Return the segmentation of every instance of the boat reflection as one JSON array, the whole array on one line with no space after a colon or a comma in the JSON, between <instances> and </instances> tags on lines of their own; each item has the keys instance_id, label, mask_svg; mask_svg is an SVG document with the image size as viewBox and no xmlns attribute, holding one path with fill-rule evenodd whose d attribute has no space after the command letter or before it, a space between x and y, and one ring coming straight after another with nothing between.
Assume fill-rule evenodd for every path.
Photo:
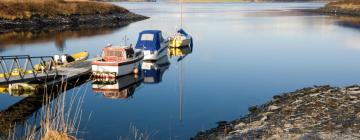
<instances>
[{"instance_id":1,"label":"boat reflection","mask_svg":"<svg viewBox=\"0 0 360 140\"><path fill-rule=\"evenodd\" d=\"M118 78L116 79L112 78L102 79L94 79L92 84L92 88L95 93L102 93L104 97L111 99L126 99L132 96L137 88L142 84L143 78L142 74L138 74L134 75L133 74L129 74Z\"/></svg>"},{"instance_id":2,"label":"boat reflection","mask_svg":"<svg viewBox=\"0 0 360 140\"><path fill-rule=\"evenodd\" d=\"M179 58L177 60L178 62L184 59L187 55L192 53L193 49L193 48L189 46L184 46L186 47L176 48L170 47L168 51L170 58L175 57Z\"/></svg>"},{"instance_id":3,"label":"boat reflection","mask_svg":"<svg viewBox=\"0 0 360 140\"><path fill-rule=\"evenodd\" d=\"M161 82L162 81L162 77L165 71L169 68L170 64L169 60L167 55L163 56L163 57L156 61L144 61L142 64L142 69L144 76L144 80L143 82L147 84L156 84Z\"/></svg>"}]
</instances>

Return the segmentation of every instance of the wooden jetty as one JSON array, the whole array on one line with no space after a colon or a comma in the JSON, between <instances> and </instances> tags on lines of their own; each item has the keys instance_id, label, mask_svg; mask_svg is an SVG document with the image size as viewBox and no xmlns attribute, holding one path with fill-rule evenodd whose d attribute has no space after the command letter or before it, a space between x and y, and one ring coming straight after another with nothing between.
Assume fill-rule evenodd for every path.
<instances>
[{"instance_id":1,"label":"wooden jetty","mask_svg":"<svg viewBox=\"0 0 360 140\"><path fill-rule=\"evenodd\" d=\"M87 74L91 72L91 61L95 59L84 61L79 61L69 64L62 66L58 66L54 60L52 56L31 57L27 55L21 55L19 56L0 56L0 71L1 69L0 75L3 75L0 79L0 85L7 85L17 83L23 83L36 81L45 83L50 82L60 77L64 80L75 78L84 74ZM39 59L38 67L42 68L41 72L34 67L36 67L33 63L34 59ZM16 70L16 75L11 73ZM6 63L6 61L10 61L10 63Z\"/></svg>"}]
</instances>

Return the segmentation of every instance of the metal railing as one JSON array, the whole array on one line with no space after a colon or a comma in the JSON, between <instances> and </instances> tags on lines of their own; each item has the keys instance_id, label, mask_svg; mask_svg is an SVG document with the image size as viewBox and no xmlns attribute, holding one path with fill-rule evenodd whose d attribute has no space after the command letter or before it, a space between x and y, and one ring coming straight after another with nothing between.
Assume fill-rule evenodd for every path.
<instances>
[{"instance_id":1,"label":"metal railing","mask_svg":"<svg viewBox=\"0 0 360 140\"><path fill-rule=\"evenodd\" d=\"M28 55L14 55L12 56L0 56L0 81L4 80L8 83L11 83L11 81L17 79L17 80L21 80L28 79L39 80L39 75L46 76L46 79L49 75L53 75L57 76L58 72L56 67L57 64L52 56L42 56L32 57ZM38 63L33 64L34 60L36 62L38 59Z\"/></svg>"}]
</instances>

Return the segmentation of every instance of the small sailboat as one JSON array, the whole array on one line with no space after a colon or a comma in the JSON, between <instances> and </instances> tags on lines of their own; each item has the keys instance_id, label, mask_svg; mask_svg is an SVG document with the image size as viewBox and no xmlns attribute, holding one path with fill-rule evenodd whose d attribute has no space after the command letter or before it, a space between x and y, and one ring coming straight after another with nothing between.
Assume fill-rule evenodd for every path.
<instances>
[{"instance_id":1,"label":"small sailboat","mask_svg":"<svg viewBox=\"0 0 360 140\"><path fill-rule=\"evenodd\" d=\"M160 30L145 30L139 33L139 37L135 48L138 50L142 50L144 54L144 59L142 60L157 60L167 54L168 40L163 38L162 33Z\"/></svg>"},{"instance_id":2,"label":"small sailboat","mask_svg":"<svg viewBox=\"0 0 360 140\"><path fill-rule=\"evenodd\" d=\"M95 93L102 93L104 97L111 99L125 99L131 97L134 93L136 89L140 86L144 78L140 75L142 74L134 75L129 74L118 78L116 79L110 79L106 80L100 79L95 79L92 84L92 88Z\"/></svg>"},{"instance_id":3,"label":"small sailboat","mask_svg":"<svg viewBox=\"0 0 360 140\"><path fill-rule=\"evenodd\" d=\"M154 62L150 61L143 62L142 65L142 69L144 77L144 83L149 84L156 84L161 82L162 80L163 75L168 68L169 68L170 64L169 60L167 56L167 55Z\"/></svg>"},{"instance_id":4,"label":"small sailboat","mask_svg":"<svg viewBox=\"0 0 360 140\"><path fill-rule=\"evenodd\" d=\"M193 45L193 40L192 36L185 32L183 29L179 29L175 35L171 37L170 36L169 46L172 47L176 48L180 47L184 47L188 46L192 47Z\"/></svg>"},{"instance_id":5,"label":"small sailboat","mask_svg":"<svg viewBox=\"0 0 360 140\"><path fill-rule=\"evenodd\" d=\"M126 75L132 73L137 73L139 70L140 65L144 56L141 50L133 49L132 45L128 46L115 46L109 45L103 49L101 59L93 61L92 62L92 69L93 75L94 77L113 78L120 76Z\"/></svg>"},{"instance_id":6,"label":"small sailboat","mask_svg":"<svg viewBox=\"0 0 360 140\"><path fill-rule=\"evenodd\" d=\"M174 35L169 38L169 46L172 47L183 47L190 46L192 49L193 44L193 40L192 36L185 32L186 31L182 28L183 22L183 11L182 0L180 0L181 10L180 28Z\"/></svg>"}]
</instances>

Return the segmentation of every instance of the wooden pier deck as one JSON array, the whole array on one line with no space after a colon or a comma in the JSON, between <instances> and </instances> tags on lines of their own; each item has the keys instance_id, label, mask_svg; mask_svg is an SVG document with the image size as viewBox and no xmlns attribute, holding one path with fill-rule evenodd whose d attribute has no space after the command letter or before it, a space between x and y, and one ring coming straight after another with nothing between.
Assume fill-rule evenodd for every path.
<instances>
[{"instance_id":1,"label":"wooden pier deck","mask_svg":"<svg viewBox=\"0 0 360 140\"><path fill-rule=\"evenodd\" d=\"M77 77L82 75L91 73L91 60L86 60L88 61L77 62L73 64L61 67L57 69L57 73L56 75L56 71L52 71L48 73L49 74L41 73L37 74L37 78L36 80L44 81L44 83L47 82L52 82L55 78L55 77L59 78L60 77L64 80L70 80ZM35 80L33 74L26 74L28 75L24 75L24 77L16 76L18 77L13 77L12 76L11 81L7 81L5 78L1 78L0 81L0 85L5 85L17 83L22 83L31 82Z\"/></svg>"}]
</instances>

